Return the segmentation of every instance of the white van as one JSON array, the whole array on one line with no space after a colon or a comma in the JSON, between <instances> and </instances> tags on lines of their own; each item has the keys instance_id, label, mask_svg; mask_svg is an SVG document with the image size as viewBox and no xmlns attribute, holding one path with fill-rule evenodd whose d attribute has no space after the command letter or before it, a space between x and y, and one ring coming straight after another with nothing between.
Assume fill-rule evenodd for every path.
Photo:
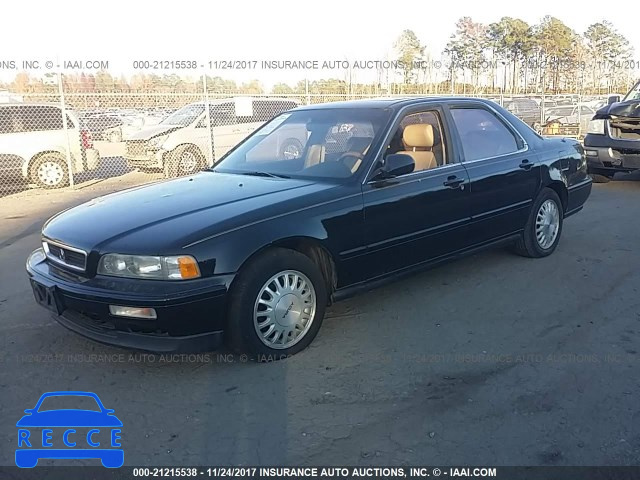
<instances>
[{"instance_id":1,"label":"white van","mask_svg":"<svg viewBox=\"0 0 640 480\"><path fill-rule=\"evenodd\" d=\"M62 110L59 104L35 103L9 103L0 105L0 181L7 183L13 181L32 182L43 188L60 188L69 184L69 166L67 150L70 150L72 174L97 169L100 159L99 152L94 148L89 130L84 129L78 117L71 111L67 110L67 130L66 134L62 121Z\"/></svg>"},{"instance_id":2,"label":"white van","mask_svg":"<svg viewBox=\"0 0 640 480\"><path fill-rule=\"evenodd\" d=\"M239 97L241 98L216 99L209 102L209 115L207 115L204 102L189 104L173 113L156 125L145 128L127 138L125 158L130 167L145 170L163 170L166 178L191 174L213 165L219 159L256 129L275 116L298 106L297 102L292 99ZM290 138L282 138L276 147L276 154L289 156L293 158L300 154L305 138L297 139L295 135Z\"/></svg>"}]
</instances>

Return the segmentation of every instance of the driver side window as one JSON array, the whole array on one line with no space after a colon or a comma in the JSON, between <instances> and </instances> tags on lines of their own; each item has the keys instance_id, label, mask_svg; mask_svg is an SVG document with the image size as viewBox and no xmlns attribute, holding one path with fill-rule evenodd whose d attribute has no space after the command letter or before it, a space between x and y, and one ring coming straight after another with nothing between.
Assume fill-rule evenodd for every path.
<instances>
[{"instance_id":1,"label":"driver side window","mask_svg":"<svg viewBox=\"0 0 640 480\"><path fill-rule=\"evenodd\" d=\"M387 148L385 155L397 153L406 154L412 157L415 165L413 172L437 168L448 163L445 146L441 118L436 110L427 111L409 114L403 118Z\"/></svg>"}]
</instances>

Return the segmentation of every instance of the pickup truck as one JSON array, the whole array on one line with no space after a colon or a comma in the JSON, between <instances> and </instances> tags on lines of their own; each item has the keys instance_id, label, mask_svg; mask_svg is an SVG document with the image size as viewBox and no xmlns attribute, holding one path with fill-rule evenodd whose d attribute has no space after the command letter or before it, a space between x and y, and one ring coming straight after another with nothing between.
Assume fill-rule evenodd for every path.
<instances>
[{"instance_id":1,"label":"pickup truck","mask_svg":"<svg viewBox=\"0 0 640 480\"><path fill-rule=\"evenodd\" d=\"M619 96L609 96L608 104L598 110L589 124L587 134L584 140L584 146L589 172L596 182L609 182L617 172L630 172L640 169L640 81L638 81L621 101Z\"/></svg>"}]
</instances>

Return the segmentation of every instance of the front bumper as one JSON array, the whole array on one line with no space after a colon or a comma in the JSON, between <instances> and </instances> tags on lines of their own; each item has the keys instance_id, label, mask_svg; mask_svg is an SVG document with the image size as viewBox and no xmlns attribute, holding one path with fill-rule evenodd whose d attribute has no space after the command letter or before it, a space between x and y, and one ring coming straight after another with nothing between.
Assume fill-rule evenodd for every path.
<instances>
[{"instance_id":1,"label":"front bumper","mask_svg":"<svg viewBox=\"0 0 640 480\"><path fill-rule=\"evenodd\" d=\"M589 173L612 174L616 172L629 172L640 169L640 142L631 140L623 140L611 138L607 135L598 135L588 134L585 138L584 147Z\"/></svg>"},{"instance_id":2,"label":"front bumper","mask_svg":"<svg viewBox=\"0 0 640 480\"><path fill-rule=\"evenodd\" d=\"M92 279L80 277L48 263L39 249L30 254L26 267L37 301L51 310L54 318L63 326L83 336L102 343L151 352L191 352L212 351L221 346L226 315L227 292L234 275L224 275L184 282L152 281L144 280L98 277ZM111 315L108 305L115 305L154 308L157 315L157 319L139 319Z\"/></svg>"},{"instance_id":3,"label":"front bumper","mask_svg":"<svg viewBox=\"0 0 640 480\"><path fill-rule=\"evenodd\" d=\"M128 153L124 155L124 157L128 165L132 168L155 169L162 169L164 164L163 161L164 155L166 151L162 149L157 150L147 150L144 154L132 155Z\"/></svg>"}]
</instances>

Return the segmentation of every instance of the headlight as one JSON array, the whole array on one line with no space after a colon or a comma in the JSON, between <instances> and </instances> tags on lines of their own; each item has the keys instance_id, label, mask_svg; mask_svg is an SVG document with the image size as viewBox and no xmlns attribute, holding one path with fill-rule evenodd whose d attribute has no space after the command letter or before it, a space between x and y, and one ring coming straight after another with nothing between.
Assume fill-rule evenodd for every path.
<instances>
[{"instance_id":1,"label":"headlight","mask_svg":"<svg viewBox=\"0 0 640 480\"><path fill-rule=\"evenodd\" d=\"M588 132L586 133L593 134L597 134L604 135L604 131L605 121L604 119L597 119L595 120L591 120L588 125Z\"/></svg>"},{"instance_id":2,"label":"headlight","mask_svg":"<svg viewBox=\"0 0 640 480\"><path fill-rule=\"evenodd\" d=\"M148 141L148 145L155 148L160 148L165 141L167 140L168 136L169 135L162 135L153 138Z\"/></svg>"},{"instance_id":3,"label":"headlight","mask_svg":"<svg viewBox=\"0 0 640 480\"><path fill-rule=\"evenodd\" d=\"M141 256L114 254L105 254L100 260L98 267L98 273L104 275L137 278L165 280L183 280L201 277L198 265L195 259L190 256L173 256L169 257L151 256Z\"/></svg>"}]
</instances>

